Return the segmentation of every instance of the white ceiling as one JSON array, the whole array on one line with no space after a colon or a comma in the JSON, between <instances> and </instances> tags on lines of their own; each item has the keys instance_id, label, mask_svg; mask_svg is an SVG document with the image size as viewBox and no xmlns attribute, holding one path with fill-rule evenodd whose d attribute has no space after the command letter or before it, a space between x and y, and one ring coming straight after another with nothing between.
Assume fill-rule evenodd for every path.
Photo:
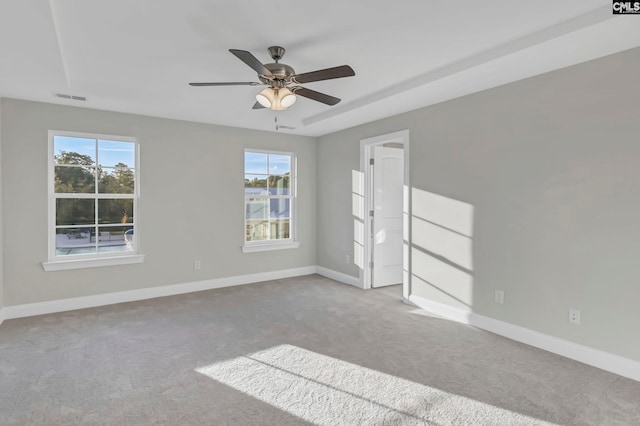
<instances>
[{"instance_id":1,"label":"white ceiling","mask_svg":"<svg viewBox=\"0 0 640 426\"><path fill-rule=\"evenodd\" d=\"M297 127L287 133L318 136L585 61L640 46L640 16L613 16L609 0L540 0L524 2L509 0L451 0L337 1L310 2L287 0L264 1L160 0L3 0L0 4L0 96L274 131L274 111L251 109L260 87L244 86L218 87L189 87L188 82L257 81L255 72L227 51L231 48L251 51L263 63L271 62L266 47L279 44L288 50L282 61L300 73L349 63L357 73L355 77L311 83L306 87L342 98L342 102L332 107L303 98L277 116L280 124ZM56 92L88 97L86 102L65 100L53 97ZM612 70L612 77L634 74L624 70Z\"/></svg>"}]
</instances>

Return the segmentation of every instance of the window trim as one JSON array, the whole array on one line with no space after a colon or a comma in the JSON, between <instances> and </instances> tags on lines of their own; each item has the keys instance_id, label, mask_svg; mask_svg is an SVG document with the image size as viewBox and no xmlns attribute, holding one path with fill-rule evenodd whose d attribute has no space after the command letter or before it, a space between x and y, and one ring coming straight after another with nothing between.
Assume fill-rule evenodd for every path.
<instances>
[{"instance_id":1,"label":"window trim","mask_svg":"<svg viewBox=\"0 0 640 426\"><path fill-rule=\"evenodd\" d=\"M274 150L245 148L243 152L242 165L243 163L243 229L243 243L241 248L243 253L261 252L266 251L288 249L298 248L300 244L297 238L297 203L298 195L297 191L298 175L298 162L296 153L291 151L282 151ZM290 211L289 238L276 240L246 241L247 218L246 214L247 210L247 196L244 189L244 176L247 174L246 169L246 152L266 154L285 155L290 156L291 164L290 197L286 197L290 200Z\"/></svg>"},{"instance_id":2,"label":"window trim","mask_svg":"<svg viewBox=\"0 0 640 426\"><path fill-rule=\"evenodd\" d=\"M118 265L122 264L141 263L144 259L144 255L140 254L139 221L140 175L140 144L138 138L129 136L102 134L97 133L54 130L48 130L48 171L47 176L48 198L48 260L41 263L45 271L52 271ZM54 137L61 136L101 140L121 141L134 143L135 148L134 183L134 193L123 197L114 197L109 194L103 194L102 198L128 198L133 199L133 215L134 219L133 226L134 231L133 238L134 250L119 253L115 252L84 254L69 256L56 256L56 198L70 198L64 196L60 197L56 196L55 187ZM82 198L95 199L95 195L78 194L73 198Z\"/></svg>"},{"instance_id":3,"label":"window trim","mask_svg":"<svg viewBox=\"0 0 640 426\"><path fill-rule=\"evenodd\" d=\"M298 241L291 241L287 240L284 242L279 242L278 240L274 240L266 243L263 241L253 243L248 245L244 245L242 248L243 253L249 253L276 250L289 249L298 248L300 244Z\"/></svg>"},{"instance_id":4,"label":"window trim","mask_svg":"<svg viewBox=\"0 0 640 426\"><path fill-rule=\"evenodd\" d=\"M140 254L129 254L127 255L123 255L111 257L91 258L68 260L61 260L46 262L42 262L43 269L48 272L53 271L90 268L95 267L112 266L129 264L142 263L144 260L145 256Z\"/></svg>"}]
</instances>

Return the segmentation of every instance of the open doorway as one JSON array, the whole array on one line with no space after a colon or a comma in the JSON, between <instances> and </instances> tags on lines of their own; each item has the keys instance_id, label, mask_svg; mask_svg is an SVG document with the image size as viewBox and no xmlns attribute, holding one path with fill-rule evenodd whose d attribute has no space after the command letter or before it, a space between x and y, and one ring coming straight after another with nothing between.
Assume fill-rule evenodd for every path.
<instances>
[{"instance_id":1,"label":"open doorway","mask_svg":"<svg viewBox=\"0 0 640 426\"><path fill-rule=\"evenodd\" d=\"M402 296L408 300L409 290L409 267L408 263L409 223L408 217L409 205L409 130L361 140L361 160L360 168L363 178L364 211L363 266L360 272L361 288L377 288L402 284Z\"/></svg>"}]
</instances>

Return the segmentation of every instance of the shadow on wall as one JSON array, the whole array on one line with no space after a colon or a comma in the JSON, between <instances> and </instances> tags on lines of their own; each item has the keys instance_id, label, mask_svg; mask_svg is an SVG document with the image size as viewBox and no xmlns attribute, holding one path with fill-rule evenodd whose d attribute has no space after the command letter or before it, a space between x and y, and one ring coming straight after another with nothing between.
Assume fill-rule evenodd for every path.
<instances>
[{"instance_id":1,"label":"shadow on wall","mask_svg":"<svg viewBox=\"0 0 640 426\"><path fill-rule=\"evenodd\" d=\"M364 173L356 170L352 170L352 212L354 219L354 244L353 257L354 263L360 270L364 270L365 258L364 248L365 228L364 230L365 222L364 191Z\"/></svg>"},{"instance_id":2,"label":"shadow on wall","mask_svg":"<svg viewBox=\"0 0 640 426\"><path fill-rule=\"evenodd\" d=\"M412 187L412 209L411 282L412 294L431 300L469 311L473 305L473 249L472 245L474 210L473 205Z\"/></svg>"},{"instance_id":3,"label":"shadow on wall","mask_svg":"<svg viewBox=\"0 0 640 426\"><path fill-rule=\"evenodd\" d=\"M403 207L404 251L403 274L405 283L410 273L412 294L431 300L466 310L470 310L473 305L473 233L474 207L467 203L415 188L411 188L412 209L409 213L409 188L405 186ZM365 185L363 172L352 170L352 207L354 236L353 261L363 271L366 263L365 254L365 227L367 223L364 191ZM411 220L411 243L409 243L408 225ZM408 261L411 257L411 271Z\"/></svg>"}]
</instances>

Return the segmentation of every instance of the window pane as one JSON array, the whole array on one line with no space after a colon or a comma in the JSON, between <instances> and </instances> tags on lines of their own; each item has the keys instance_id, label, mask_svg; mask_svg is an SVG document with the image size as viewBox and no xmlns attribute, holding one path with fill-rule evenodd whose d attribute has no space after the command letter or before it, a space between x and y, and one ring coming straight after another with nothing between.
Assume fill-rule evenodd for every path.
<instances>
[{"instance_id":1,"label":"window pane","mask_svg":"<svg viewBox=\"0 0 640 426\"><path fill-rule=\"evenodd\" d=\"M267 164L267 160L268 154L251 152L245 152L245 173L250 174L268 174Z\"/></svg>"},{"instance_id":2,"label":"window pane","mask_svg":"<svg viewBox=\"0 0 640 426\"><path fill-rule=\"evenodd\" d=\"M56 225L91 225L95 224L95 199L56 199Z\"/></svg>"},{"instance_id":3,"label":"window pane","mask_svg":"<svg viewBox=\"0 0 640 426\"><path fill-rule=\"evenodd\" d=\"M290 218L290 199L270 199L270 218Z\"/></svg>"},{"instance_id":4,"label":"window pane","mask_svg":"<svg viewBox=\"0 0 640 426\"><path fill-rule=\"evenodd\" d=\"M285 239L291 239L290 229L292 217L292 193L294 160L292 155L288 154L245 152L245 189L246 241L263 241Z\"/></svg>"},{"instance_id":5,"label":"window pane","mask_svg":"<svg viewBox=\"0 0 640 426\"><path fill-rule=\"evenodd\" d=\"M49 213L55 215L55 223L51 231L55 250L50 255L51 258L85 254L87 258L94 258L103 252L126 251L133 251L134 198L138 189L135 184L136 172L137 144L133 139L126 141L117 136L100 139L98 135L85 134L80 137L57 135L53 135L51 150L53 157L48 160L53 162L53 182L49 182L55 194L49 201Z\"/></svg>"},{"instance_id":6,"label":"window pane","mask_svg":"<svg viewBox=\"0 0 640 426\"><path fill-rule=\"evenodd\" d=\"M78 165L91 166L95 165L96 143L95 139L61 136L54 136L54 157L56 164L74 164Z\"/></svg>"},{"instance_id":7,"label":"window pane","mask_svg":"<svg viewBox=\"0 0 640 426\"><path fill-rule=\"evenodd\" d=\"M258 241L267 240L269 235L269 224L268 220L248 220L246 226L246 241Z\"/></svg>"},{"instance_id":8,"label":"window pane","mask_svg":"<svg viewBox=\"0 0 640 426\"><path fill-rule=\"evenodd\" d=\"M95 168L91 167L81 167L55 166L55 180L54 184L56 193L95 193Z\"/></svg>"},{"instance_id":9,"label":"window pane","mask_svg":"<svg viewBox=\"0 0 640 426\"><path fill-rule=\"evenodd\" d=\"M250 198L246 200L246 220L255 219L267 219L269 215L269 199L259 198Z\"/></svg>"},{"instance_id":10,"label":"window pane","mask_svg":"<svg viewBox=\"0 0 640 426\"><path fill-rule=\"evenodd\" d=\"M134 250L133 243L133 226L118 226L114 227L98 227L98 253L111 252L117 252L130 251Z\"/></svg>"},{"instance_id":11,"label":"window pane","mask_svg":"<svg viewBox=\"0 0 640 426\"><path fill-rule=\"evenodd\" d=\"M98 164L104 166L117 167L115 166L125 167L129 169L135 169L135 144L130 142L113 141L105 140L98 140Z\"/></svg>"},{"instance_id":12,"label":"window pane","mask_svg":"<svg viewBox=\"0 0 640 426\"><path fill-rule=\"evenodd\" d=\"M133 199L98 199L98 223L100 224L133 223Z\"/></svg>"},{"instance_id":13,"label":"window pane","mask_svg":"<svg viewBox=\"0 0 640 426\"><path fill-rule=\"evenodd\" d=\"M102 167L98 169L99 176L99 180L98 184L100 193L120 194L134 194L135 173L134 170L130 169L126 166L119 166L114 168L110 167Z\"/></svg>"},{"instance_id":14,"label":"window pane","mask_svg":"<svg viewBox=\"0 0 640 426\"><path fill-rule=\"evenodd\" d=\"M290 174L291 170L291 156L287 155L269 154L269 174L275 174L279 175Z\"/></svg>"},{"instance_id":15,"label":"window pane","mask_svg":"<svg viewBox=\"0 0 640 426\"><path fill-rule=\"evenodd\" d=\"M272 220L270 224L270 240L282 239L286 239L290 238L290 219L280 219L278 220Z\"/></svg>"},{"instance_id":16,"label":"window pane","mask_svg":"<svg viewBox=\"0 0 640 426\"><path fill-rule=\"evenodd\" d=\"M70 228L56 229L56 255L59 256L96 253L95 236L95 227L80 227L76 228Z\"/></svg>"},{"instance_id":17,"label":"window pane","mask_svg":"<svg viewBox=\"0 0 640 426\"><path fill-rule=\"evenodd\" d=\"M245 174L245 184L244 182L245 190L245 194L254 195L268 195L267 186L267 176L263 175L253 175Z\"/></svg>"},{"instance_id":18,"label":"window pane","mask_svg":"<svg viewBox=\"0 0 640 426\"><path fill-rule=\"evenodd\" d=\"M282 176L275 176L271 175L268 180L269 188L269 193L272 195L290 195L290 175Z\"/></svg>"}]
</instances>

